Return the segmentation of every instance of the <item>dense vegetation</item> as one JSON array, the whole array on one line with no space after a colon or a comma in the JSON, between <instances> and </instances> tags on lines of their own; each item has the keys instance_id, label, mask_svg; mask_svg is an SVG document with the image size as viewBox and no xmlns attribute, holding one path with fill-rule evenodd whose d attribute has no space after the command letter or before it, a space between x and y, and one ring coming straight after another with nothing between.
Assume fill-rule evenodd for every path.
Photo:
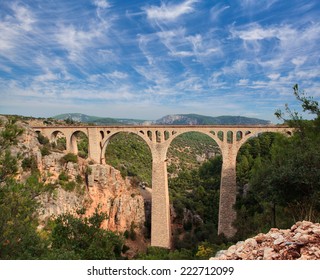
<instances>
[{"instance_id":1,"label":"dense vegetation","mask_svg":"<svg viewBox=\"0 0 320 280\"><path fill-rule=\"evenodd\" d=\"M315 116L315 120L304 120L297 112L293 112L286 106L287 119L284 113L280 111L275 112L277 116L293 127L298 128L292 137L286 137L279 135L263 135L254 139L243 148L239 156L238 173L238 183L245 191L238 197L237 204L238 219L236 224L239 238L244 238L254 233L267 230L271 227L287 227L299 220L310 220L314 222L320 222L320 151L319 147L320 139L320 109L317 102L299 91L297 84L294 88L294 94L301 103L303 110ZM245 183L249 184L244 188Z\"/></svg>"}]
</instances>

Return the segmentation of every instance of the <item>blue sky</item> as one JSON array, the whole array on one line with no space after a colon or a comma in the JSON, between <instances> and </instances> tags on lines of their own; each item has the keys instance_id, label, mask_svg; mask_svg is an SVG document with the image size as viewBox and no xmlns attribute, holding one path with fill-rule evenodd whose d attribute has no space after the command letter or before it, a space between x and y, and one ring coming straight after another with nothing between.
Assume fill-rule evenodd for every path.
<instances>
[{"instance_id":1,"label":"blue sky","mask_svg":"<svg viewBox=\"0 0 320 280\"><path fill-rule=\"evenodd\" d=\"M46 117L68 112L76 112L99 116L150 119L157 119L167 114L182 113L194 113L213 116L224 115L238 115L268 119L275 122L274 111L287 103L293 108L298 108L292 93L292 86L296 83L309 94L320 100L320 1L286 0L240 0L226 1L182 0L160 1L88 0L27 0L21 1L1 0L0 8L0 113L29 115Z\"/></svg>"}]
</instances>

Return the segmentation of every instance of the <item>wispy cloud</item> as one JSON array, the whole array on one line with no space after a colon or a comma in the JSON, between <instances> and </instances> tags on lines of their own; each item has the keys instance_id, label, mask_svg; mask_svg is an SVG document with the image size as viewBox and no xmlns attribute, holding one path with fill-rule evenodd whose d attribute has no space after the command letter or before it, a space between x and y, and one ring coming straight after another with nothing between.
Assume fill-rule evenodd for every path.
<instances>
[{"instance_id":1,"label":"wispy cloud","mask_svg":"<svg viewBox=\"0 0 320 280\"><path fill-rule=\"evenodd\" d=\"M219 3L215 5L210 9L210 17L211 21L217 21L222 13L226 10L230 8L230 6L229 5L225 5L221 3Z\"/></svg>"},{"instance_id":2,"label":"wispy cloud","mask_svg":"<svg viewBox=\"0 0 320 280\"><path fill-rule=\"evenodd\" d=\"M194 4L198 2L198 0L187 0L183 2L178 4L167 4L163 2L162 2L160 6L148 6L143 8L149 20L162 21L167 21L171 22L175 21L180 17L186 14L190 14L190 13L194 12Z\"/></svg>"}]
</instances>

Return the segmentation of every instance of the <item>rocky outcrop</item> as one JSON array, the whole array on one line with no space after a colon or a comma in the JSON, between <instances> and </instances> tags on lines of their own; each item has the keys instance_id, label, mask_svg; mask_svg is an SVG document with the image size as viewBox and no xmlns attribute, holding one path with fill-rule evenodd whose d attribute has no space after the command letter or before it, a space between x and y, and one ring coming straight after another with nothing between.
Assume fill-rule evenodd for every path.
<instances>
[{"instance_id":1,"label":"rocky outcrop","mask_svg":"<svg viewBox=\"0 0 320 280\"><path fill-rule=\"evenodd\" d=\"M143 230L145 219L144 200L140 193L138 188L133 186L129 177L125 180L122 178L120 172L114 168L108 165L94 164L96 165L90 165L91 173L88 177L88 194L91 200L88 209L88 214L92 213L96 208L100 208L100 210L107 213L109 218L106 222L105 225L108 229L122 232L133 227L139 231Z\"/></svg>"},{"instance_id":2,"label":"rocky outcrop","mask_svg":"<svg viewBox=\"0 0 320 280\"><path fill-rule=\"evenodd\" d=\"M307 221L300 221L291 227L291 229L281 230L273 227L268 233L264 234L261 233L254 237L238 243L228 248L228 250L220 251L217 254L212 260L296 260L316 260L320 259L320 224Z\"/></svg>"}]
</instances>

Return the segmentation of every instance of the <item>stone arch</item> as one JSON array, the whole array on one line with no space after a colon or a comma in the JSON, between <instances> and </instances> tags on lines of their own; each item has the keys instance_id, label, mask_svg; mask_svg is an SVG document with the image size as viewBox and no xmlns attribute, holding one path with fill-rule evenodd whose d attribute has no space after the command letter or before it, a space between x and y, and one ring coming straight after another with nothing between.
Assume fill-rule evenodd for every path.
<instances>
[{"instance_id":1,"label":"stone arch","mask_svg":"<svg viewBox=\"0 0 320 280\"><path fill-rule=\"evenodd\" d=\"M241 131L237 131L236 134L236 141L238 142L242 140L243 138L243 132Z\"/></svg>"},{"instance_id":2,"label":"stone arch","mask_svg":"<svg viewBox=\"0 0 320 280\"><path fill-rule=\"evenodd\" d=\"M221 152L222 148L221 142L218 136L212 131L208 131L200 129L198 129L194 128L196 129L191 129L180 131L173 131L170 137L171 138L166 139L166 152L165 152L167 155L167 152L173 140L179 136L183 134L191 132L195 132L207 135L208 136L212 139L214 140L214 141L218 146Z\"/></svg>"},{"instance_id":3,"label":"stone arch","mask_svg":"<svg viewBox=\"0 0 320 280\"><path fill-rule=\"evenodd\" d=\"M211 156L212 159L219 155L219 160L217 161L215 160L211 162L206 162L211 166L220 166L219 161L220 163L220 156L222 160L222 151L217 140L214 136L210 131L203 130L199 130L195 129L196 130L190 130L181 132L171 141L168 147L166 158L171 158L170 154L172 150L171 149L175 144L175 140L177 140L182 136L187 135L191 133L197 133L193 135L195 136L198 134L202 136L199 140L200 143L202 143L203 152L211 151L215 154ZM209 214L218 222L218 215L215 215L216 211L218 212L219 204L215 199L217 196L213 195L218 193L221 181L217 181L218 185L214 184L214 190L210 196L207 194L213 206L217 210L211 211L213 212ZM176 170L181 171L180 167L183 162L179 161L173 169L175 161L173 163L168 160L167 163L168 177L172 178L170 175L171 171L176 172ZM177 223L181 223L181 214L181 207L176 207L179 206L172 201L168 203L173 205L176 212ZM202 186L199 188L189 188L188 193L196 194L199 192L205 192L206 188ZM194 165L194 168L199 168L210 156L201 158L202 152L198 159L199 161L199 165ZM202 213L201 216L204 222L208 222L211 220L207 216ZM179 238L183 236L177 232L173 232L173 236L174 235L178 234ZM172 187L169 180L168 185L169 190ZM171 223L170 225L173 231L175 230ZM210 142L212 145L210 150ZM186 193L186 198L189 195ZM218 227L214 229L217 231ZM178 216L180 212L180 217Z\"/></svg>"},{"instance_id":4,"label":"stone arch","mask_svg":"<svg viewBox=\"0 0 320 280\"><path fill-rule=\"evenodd\" d=\"M213 134L207 131L194 129L191 129L187 131L183 131L176 133L170 137L171 138L166 141L166 152L165 150L166 157L167 159L167 154L170 147L173 141L180 136L181 136L188 133L199 133L208 136L217 146L220 151L221 155L222 154L222 150L221 143L219 143L218 138Z\"/></svg>"},{"instance_id":5,"label":"stone arch","mask_svg":"<svg viewBox=\"0 0 320 280\"><path fill-rule=\"evenodd\" d=\"M87 131L80 129L82 130L77 130L73 131L70 137L70 152L74 153L74 154L78 155L83 158L87 158L88 157L89 149L89 139ZM81 148L79 152L79 149L79 145L81 145Z\"/></svg>"},{"instance_id":6,"label":"stone arch","mask_svg":"<svg viewBox=\"0 0 320 280\"><path fill-rule=\"evenodd\" d=\"M54 130L50 133L49 140L50 142L53 147L59 149L57 150L65 151L63 150L68 150L68 141L66 133L61 130Z\"/></svg>"},{"instance_id":7,"label":"stone arch","mask_svg":"<svg viewBox=\"0 0 320 280\"><path fill-rule=\"evenodd\" d=\"M235 141L233 139L234 135L233 131L229 131L231 130L227 131L227 143L231 144Z\"/></svg>"},{"instance_id":8,"label":"stone arch","mask_svg":"<svg viewBox=\"0 0 320 280\"><path fill-rule=\"evenodd\" d=\"M112 132L110 131L107 135L106 134L104 139L102 139L101 144L101 149L100 162L104 164L106 163L105 157L106 149L111 139L120 133L131 133L135 135L138 135L147 145L150 151L151 152L152 152L152 148L150 145L149 137L143 133L142 132L144 131L139 131L139 133L128 130L121 130L119 131ZM147 135L149 132L148 130L148 132Z\"/></svg>"},{"instance_id":9,"label":"stone arch","mask_svg":"<svg viewBox=\"0 0 320 280\"><path fill-rule=\"evenodd\" d=\"M85 134L88 139L88 134L86 130L81 129L77 129L72 132L69 139L70 143L69 151L77 155L79 151L78 148L78 143L77 139L80 132L81 133ZM90 147L87 147L87 151L89 148ZM88 141L89 143L89 138Z\"/></svg>"},{"instance_id":10,"label":"stone arch","mask_svg":"<svg viewBox=\"0 0 320 280\"><path fill-rule=\"evenodd\" d=\"M105 136L105 132L102 130L100 130L100 141L102 141L103 140Z\"/></svg>"},{"instance_id":11,"label":"stone arch","mask_svg":"<svg viewBox=\"0 0 320 280\"><path fill-rule=\"evenodd\" d=\"M281 134L287 136L292 136L292 132L293 133L291 129L285 130L287 129L282 130L278 129L274 130L256 129L258 130L253 130L242 132L243 137L237 143L237 153L238 153L241 147L250 139L256 137L261 134L268 133L272 133Z\"/></svg>"}]
</instances>

